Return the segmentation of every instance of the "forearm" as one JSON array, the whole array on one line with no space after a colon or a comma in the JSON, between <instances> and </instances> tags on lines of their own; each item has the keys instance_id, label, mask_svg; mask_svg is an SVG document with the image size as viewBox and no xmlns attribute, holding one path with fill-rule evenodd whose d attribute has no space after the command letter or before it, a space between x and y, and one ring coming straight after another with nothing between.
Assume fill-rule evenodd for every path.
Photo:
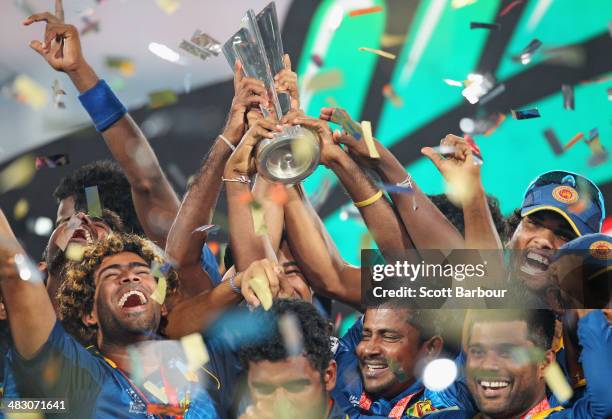
<instances>
[{"instance_id":1,"label":"forearm","mask_svg":"<svg viewBox=\"0 0 612 419\"><path fill-rule=\"evenodd\" d=\"M274 188L280 188L280 185L276 185L263 177L264 176L257 175L252 191L254 199L262 205L267 229L267 234L273 251L276 253L280 245L284 224L284 211L282 203L275 202L273 194L280 194L283 192L275 192Z\"/></svg>"},{"instance_id":2,"label":"forearm","mask_svg":"<svg viewBox=\"0 0 612 419\"><path fill-rule=\"evenodd\" d=\"M433 203L420 189L415 181L411 179L413 194L391 193L389 194L404 225L416 247L420 249L444 249L463 248L464 240L460 233ZM381 157L376 169L385 183L394 184L400 183L406 180L408 175L403 166L391 152L379 142L375 141L377 149Z\"/></svg>"},{"instance_id":3,"label":"forearm","mask_svg":"<svg viewBox=\"0 0 612 419\"><path fill-rule=\"evenodd\" d=\"M250 205L247 201L250 194L249 184L237 182L225 182L228 207L228 219L230 238L230 243L235 266L238 272L242 272L248 268L254 261L266 258L266 252L263 244L262 237L256 234L252 212Z\"/></svg>"},{"instance_id":4,"label":"forearm","mask_svg":"<svg viewBox=\"0 0 612 419\"><path fill-rule=\"evenodd\" d=\"M359 208L361 214L376 243L383 254L390 251L398 251L414 247L403 226L386 199L382 197L372 204ZM343 152L329 166L335 173L354 202L363 201L375 195L378 191L358 165Z\"/></svg>"},{"instance_id":5,"label":"forearm","mask_svg":"<svg viewBox=\"0 0 612 419\"><path fill-rule=\"evenodd\" d=\"M317 215L310 212L305 197L293 188L289 193L290 198L285 207L285 222L288 239L293 255L312 288L319 294L342 301L353 306L360 306L360 283L346 283L346 279L354 279L355 276L346 275L345 270L350 268L341 259L334 244L326 241L317 225L319 220Z\"/></svg>"},{"instance_id":6,"label":"forearm","mask_svg":"<svg viewBox=\"0 0 612 419\"><path fill-rule=\"evenodd\" d=\"M231 290L230 284L229 280L225 280L218 286L211 290L204 291L196 296L184 300L175 306L170 312L168 316L168 321L165 331L166 336L171 339L176 339L192 333L197 333L204 329L213 322L222 311L229 307L237 304L242 300L242 296Z\"/></svg>"},{"instance_id":7,"label":"forearm","mask_svg":"<svg viewBox=\"0 0 612 419\"><path fill-rule=\"evenodd\" d=\"M196 228L211 223L222 184L222 176L225 164L231 153L229 147L221 140L217 139L210 150L201 167L185 196L170 230L166 246L166 253L182 267L201 270L200 265L200 258L203 244L206 238L206 233L193 233ZM186 275L179 273L182 288L185 295L192 296L212 287L210 280L202 281L200 275Z\"/></svg>"},{"instance_id":8,"label":"forearm","mask_svg":"<svg viewBox=\"0 0 612 419\"><path fill-rule=\"evenodd\" d=\"M132 196L139 221L148 237L162 247L165 245L168 229L177 212L179 204L177 196L163 173L156 156L146 138L129 114L126 114L112 125L103 131L102 135L111 153L124 172L131 186ZM67 73L75 86L81 94L93 88L98 82L99 78L91 67L85 63L76 72Z\"/></svg>"},{"instance_id":9,"label":"forearm","mask_svg":"<svg viewBox=\"0 0 612 419\"><path fill-rule=\"evenodd\" d=\"M478 185L470 199L464 203L463 208L465 231L465 248L470 249L502 249L502 244L497 231L490 211L485 192L481 185Z\"/></svg>"}]
</instances>

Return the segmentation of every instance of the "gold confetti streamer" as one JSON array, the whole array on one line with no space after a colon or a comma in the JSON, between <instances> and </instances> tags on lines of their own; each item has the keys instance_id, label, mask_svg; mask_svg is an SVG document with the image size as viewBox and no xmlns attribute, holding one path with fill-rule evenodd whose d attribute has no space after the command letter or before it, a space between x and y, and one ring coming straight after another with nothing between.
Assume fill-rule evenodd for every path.
<instances>
[{"instance_id":1,"label":"gold confetti streamer","mask_svg":"<svg viewBox=\"0 0 612 419\"><path fill-rule=\"evenodd\" d=\"M362 121L361 124L363 135L364 140L368 149L369 154L371 158L375 158L377 159L381 157L377 150L373 140L372 134L372 130L370 121Z\"/></svg>"},{"instance_id":2,"label":"gold confetti streamer","mask_svg":"<svg viewBox=\"0 0 612 419\"><path fill-rule=\"evenodd\" d=\"M202 337L200 333L194 333L183 337L180 340L188 362L188 367L190 371L195 371L205 364L209 361L209 356Z\"/></svg>"},{"instance_id":3,"label":"gold confetti streamer","mask_svg":"<svg viewBox=\"0 0 612 419\"><path fill-rule=\"evenodd\" d=\"M265 221L264 212L262 206L257 201L252 201L250 204L253 223L255 234L260 236L267 234L267 226Z\"/></svg>"},{"instance_id":4,"label":"gold confetti streamer","mask_svg":"<svg viewBox=\"0 0 612 419\"><path fill-rule=\"evenodd\" d=\"M344 82L343 75L341 71L337 69L332 69L327 71L317 73L305 83L304 89L308 91L315 92L323 90L330 89L342 86Z\"/></svg>"},{"instance_id":5,"label":"gold confetti streamer","mask_svg":"<svg viewBox=\"0 0 612 419\"><path fill-rule=\"evenodd\" d=\"M29 211L29 204L27 199L23 198L22 198L17 201L17 202L14 207L13 214L14 219L16 220L20 220L24 218L27 214Z\"/></svg>"},{"instance_id":6,"label":"gold confetti streamer","mask_svg":"<svg viewBox=\"0 0 612 419\"><path fill-rule=\"evenodd\" d=\"M27 104L36 110L43 108L47 103L49 99L47 91L33 79L26 75L18 75L14 81L13 85L13 89L16 99L21 102Z\"/></svg>"},{"instance_id":7,"label":"gold confetti streamer","mask_svg":"<svg viewBox=\"0 0 612 419\"><path fill-rule=\"evenodd\" d=\"M391 53L376 49L365 47L361 47L360 46L359 51L371 52L372 53L388 59L394 60L396 59L396 55Z\"/></svg>"},{"instance_id":8,"label":"gold confetti streamer","mask_svg":"<svg viewBox=\"0 0 612 419\"><path fill-rule=\"evenodd\" d=\"M561 403L563 403L571 398L573 394L573 390L567 381L559 365L555 362L554 362L544 369L544 377L547 385L559 401Z\"/></svg>"},{"instance_id":9,"label":"gold confetti streamer","mask_svg":"<svg viewBox=\"0 0 612 419\"><path fill-rule=\"evenodd\" d=\"M169 15L174 13L179 8L180 4L181 3L177 0L156 0L156 3L159 8L167 14Z\"/></svg>"},{"instance_id":10,"label":"gold confetti streamer","mask_svg":"<svg viewBox=\"0 0 612 419\"><path fill-rule=\"evenodd\" d=\"M164 302L166 297L167 287L167 281L165 277L164 276L160 276L158 280L157 286L155 290L151 295L150 298L155 301L159 304L162 305Z\"/></svg>"},{"instance_id":11,"label":"gold confetti streamer","mask_svg":"<svg viewBox=\"0 0 612 419\"><path fill-rule=\"evenodd\" d=\"M269 287L268 281L264 278L260 276L255 276L257 277L252 278L249 284L257 297L261 303L265 311L269 310L272 305L272 300L273 302L271 291Z\"/></svg>"},{"instance_id":12,"label":"gold confetti streamer","mask_svg":"<svg viewBox=\"0 0 612 419\"><path fill-rule=\"evenodd\" d=\"M15 189L23 187L30 183L34 176L36 171L35 168L35 158L29 154L16 160L4 169L0 174L0 194Z\"/></svg>"},{"instance_id":13,"label":"gold confetti streamer","mask_svg":"<svg viewBox=\"0 0 612 419\"><path fill-rule=\"evenodd\" d=\"M143 386L147 391L153 395L163 403L166 404L168 403L168 398L166 394L164 389L158 387L150 381L146 381Z\"/></svg>"},{"instance_id":14,"label":"gold confetti streamer","mask_svg":"<svg viewBox=\"0 0 612 419\"><path fill-rule=\"evenodd\" d=\"M65 255L68 259L76 262L80 262L83 258L84 252L86 247L76 243L69 243L66 248Z\"/></svg>"}]
</instances>

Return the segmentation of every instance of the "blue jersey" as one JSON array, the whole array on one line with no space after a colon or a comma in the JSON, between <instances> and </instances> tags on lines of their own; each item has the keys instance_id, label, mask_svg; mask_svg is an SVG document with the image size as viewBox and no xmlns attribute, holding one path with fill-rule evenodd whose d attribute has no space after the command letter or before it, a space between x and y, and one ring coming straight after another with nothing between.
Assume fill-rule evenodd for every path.
<instances>
[{"instance_id":1,"label":"blue jersey","mask_svg":"<svg viewBox=\"0 0 612 419\"><path fill-rule=\"evenodd\" d=\"M473 411L473 403L464 382L457 382L443 392L433 392L424 388L418 380L406 390L392 399L388 400L381 398L363 400L365 395L361 375L359 369L359 361L355 350L361 339L363 327L363 318L359 318L355 323L340 340L334 355L338 368L336 387L332 392L332 396L338 405L346 411L351 419L366 417L387 417L394 408L402 407L404 417L419 417L431 411L451 407L457 407L466 411Z\"/></svg>"},{"instance_id":2,"label":"blue jersey","mask_svg":"<svg viewBox=\"0 0 612 419\"><path fill-rule=\"evenodd\" d=\"M211 280L213 287L217 286L222 282L222 277L220 273L218 264L214 255L208 246L205 243L202 248L201 258L200 261L202 269L207 273Z\"/></svg>"},{"instance_id":3,"label":"blue jersey","mask_svg":"<svg viewBox=\"0 0 612 419\"><path fill-rule=\"evenodd\" d=\"M12 367L14 371L21 397L46 398L65 399L69 412L56 417L109 419L118 418L151 418L160 417L147 413L147 402L161 404L162 402L146 391L136 389L123 373L97 353L86 349L64 330L59 321L55 325L47 341L36 356L30 360L25 360L13 349L11 354L12 358ZM212 401L206 392L197 386L190 396L189 409L184 416L185 418L212 419L218 418ZM178 395L180 401L183 395Z\"/></svg>"}]
</instances>

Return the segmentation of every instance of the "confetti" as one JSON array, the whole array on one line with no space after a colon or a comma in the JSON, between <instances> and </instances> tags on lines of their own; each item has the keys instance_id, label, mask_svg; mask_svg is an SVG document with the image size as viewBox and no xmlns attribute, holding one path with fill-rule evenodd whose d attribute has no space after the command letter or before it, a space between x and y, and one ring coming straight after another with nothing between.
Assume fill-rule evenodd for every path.
<instances>
[{"instance_id":1,"label":"confetti","mask_svg":"<svg viewBox=\"0 0 612 419\"><path fill-rule=\"evenodd\" d=\"M92 217L96 217L101 218L102 216L102 211L101 202L99 194L98 187L96 186L85 187L86 202L87 200L88 215Z\"/></svg>"},{"instance_id":2,"label":"confetti","mask_svg":"<svg viewBox=\"0 0 612 419\"><path fill-rule=\"evenodd\" d=\"M526 0L515 0L509 4L503 9L502 10L499 15L501 17L505 16L507 14L513 9L524 2Z\"/></svg>"},{"instance_id":3,"label":"confetti","mask_svg":"<svg viewBox=\"0 0 612 419\"><path fill-rule=\"evenodd\" d=\"M66 96L66 92L62 89L60 84L58 80L56 79L53 84L52 87L53 94L54 98L54 106L59 109L63 109L65 108L65 104L62 100L62 96Z\"/></svg>"},{"instance_id":4,"label":"confetti","mask_svg":"<svg viewBox=\"0 0 612 419\"><path fill-rule=\"evenodd\" d=\"M146 390L163 403L166 404L168 403L168 398L164 389L158 387L150 381L146 381L143 386Z\"/></svg>"},{"instance_id":5,"label":"confetti","mask_svg":"<svg viewBox=\"0 0 612 419\"><path fill-rule=\"evenodd\" d=\"M397 94L394 90L390 84L386 84L383 88L383 96L387 98L395 107L402 107L403 105L403 101L401 97L397 95Z\"/></svg>"},{"instance_id":6,"label":"confetti","mask_svg":"<svg viewBox=\"0 0 612 419\"><path fill-rule=\"evenodd\" d=\"M318 73L305 82L304 89L310 91L314 92L329 89L340 87L344 84L343 74L340 70L336 69L332 69L330 70Z\"/></svg>"},{"instance_id":7,"label":"confetti","mask_svg":"<svg viewBox=\"0 0 612 419\"><path fill-rule=\"evenodd\" d=\"M105 60L107 68L109 68L118 71L122 76L126 77L130 77L134 75L135 71L135 66L134 62L130 59L125 57L109 56Z\"/></svg>"},{"instance_id":8,"label":"confetti","mask_svg":"<svg viewBox=\"0 0 612 419\"><path fill-rule=\"evenodd\" d=\"M159 8L164 12L169 15L174 13L179 8L180 4L181 3L177 0L155 0L156 3Z\"/></svg>"},{"instance_id":9,"label":"confetti","mask_svg":"<svg viewBox=\"0 0 612 419\"><path fill-rule=\"evenodd\" d=\"M562 86L563 103L564 109L569 110L573 110L575 109L574 98L574 91L573 86L564 84Z\"/></svg>"},{"instance_id":10,"label":"confetti","mask_svg":"<svg viewBox=\"0 0 612 419\"><path fill-rule=\"evenodd\" d=\"M569 140L569 142L564 145L564 151L566 151L582 139L584 138L584 134L582 133L578 133L572 137L573 138Z\"/></svg>"},{"instance_id":11,"label":"confetti","mask_svg":"<svg viewBox=\"0 0 612 419\"><path fill-rule=\"evenodd\" d=\"M149 108L156 109L174 104L179 100L175 92L171 90L160 90L162 91L149 92Z\"/></svg>"},{"instance_id":12,"label":"confetti","mask_svg":"<svg viewBox=\"0 0 612 419\"><path fill-rule=\"evenodd\" d=\"M462 94L470 104L478 103L480 99L489 93L494 85L494 80L492 76L488 74L479 74L475 73L473 74L469 74L467 79L463 83L465 87L462 91Z\"/></svg>"},{"instance_id":13,"label":"confetti","mask_svg":"<svg viewBox=\"0 0 612 419\"><path fill-rule=\"evenodd\" d=\"M28 0L14 0L15 7L16 7L26 16L30 16L36 13L36 9L32 7L32 6Z\"/></svg>"},{"instance_id":14,"label":"confetti","mask_svg":"<svg viewBox=\"0 0 612 419\"><path fill-rule=\"evenodd\" d=\"M611 101L612 101L612 88L608 88L607 91L608 100Z\"/></svg>"},{"instance_id":15,"label":"confetti","mask_svg":"<svg viewBox=\"0 0 612 419\"><path fill-rule=\"evenodd\" d=\"M361 47L357 50L364 52L368 52L381 56L381 57L389 59L394 60L396 59L396 55L382 50L365 47Z\"/></svg>"},{"instance_id":16,"label":"confetti","mask_svg":"<svg viewBox=\"0 0 612 419\"><path fill-rule=\"evenodd\" d=\"M18 75L13 82L13 92L16 99L20 102L28 105L36 110L43 108L48 103L48 96L47 91L35 81L28 76L24 75Z\"/></svg>"},{"instance_id":17,"label":"confetti","mask_svg":"<svg viewBox=\"0 0 612 419\"><path fill-rule=\"evenodd\" d=\"M395 184L377 183L377 186L382 189L389 193L414 193L414 191L412 187L405 185Z\"/></svg>"},{"instance_id":18,"label":"confetti","mask_svg":"<svg viewBox=\"0 0 612 419\"><path fill-rule=\"evenodd\" d=\"M272 305L273 298L269 286L268 281L264 278L260 276L256 276L251 279L249 283L250 286L261 303L265 311L269 310Z\"/></svg>"},{"instance_id":19,"label":"confetti","mask_svg":"<svg viewBox=\"0 0 612 419\"><path fill-rule=\"evenodd\" d=\"M27 199L23 198L22 198L17 201L17 202L14 207L13 212L13 218L16 220L21 220L27 215L29 211L29 203Z\"/></svg>"},{"instance_id":20,"label":"confetti","mask_svg":"<svg viewBox=\"0 0 612 419\"><path fill-rule=\"evenodd\" d=\"M558 363L553 362L544 369L544 378L548 387L552 392L560 403L563 403L572 398L573 391L566 379Z\"/></svg>"},{"instance_id":21,"label":"confetti","mask_svg":"<svg viewBox=\"0 0 612 419\"><path fill-rule=\"evenodd\" d=\"M534 39L519 53L513 56L512 61L519 62L524 65L530 63L533 56L538 49L542 46L542 42L537 39Z\"/></svg>"},{"instance_id":22,"label":"confetti","mask_svg":"<svg viewBox=\"0 0 612 419\"><path fill-rule=\"evenodd\" d=\"M537 108L532 108L534 109L522 110L511 110L512 116L517 120L527 119L538 118L540 117L540 114Z\"/></svg>"},{"instance_id":23,"label":"confetti","mask_svg":"<svg viewBox=\"0 0 612 419\"><path fill-rule=\"evenodd\" d=\"M564 153L563 147L560 142L556 134L553 130L549 128L544 131L544 135L554 154L556 155L560 155Z\"/></svg>"},{"instance_id":24,"label":"confetti","mask_svg":"<svg viewBox=\"0 0 612 419\"><path fill-rule=\"evenodd\" d=\"M327 199L331 190L331 182L329 178L325 178L320 184L314 193L309 199L313 208L317 211Z\"/></svg>"},{"instance_id":25,"label":"confetti","mask_svg":"<svg viewBox=\"0 0 612 419\"><path fill-rule=\"evenodd\" d=\"M381 36L380 43L381 47L386 48L390 48L395 47L401 45L406 42L405 41L406 39L405 35L389 34L386 33Z\"/></svg>"},{"instance_id":26,"label":"confetti","mask_svg":"<svg viewBox=\"0 0 612 419\"><path fill-rule=\"evenodd\" d=\"M210 359L201 334L199 333L194 333L189 335L184 336L180 339L188 364L188 369L191 371L195 371L207 363Z\"/></svg>"},{"instance_id":27,"label":"confetti","mask_svg":"<svg viewBox=\"0 0 612 419\"><path fill-rule=\"evenodd\" d=\"M57 155L45 156L40 156L36 157L35 162L35 166L37 170L44 168L54 168L66 165L70 163L68 154L55 154Z\"/></svg>"},{"instance_id":28,"label":"confetti","mask_svg":"<svg viewBox=\"0 0 612 419\"><path fill-rule=\"evenodd\" d=\"M100 22L101 21L92 19L88 16L82 16L81 20L84 24L84 25L80 32L81 35L84 36L91 32L99 32L100 28L99 27Z\"/></svg>"},{"instance_id":29,"label":"confetti","mask_svg":"<svg viewBox=\"0 0 612 419\"><path fill-rule=\"evenodd\" d=\"M267 226L265 220L264 212L262 206L258 202L253 200L250 204L253 223L255 234L259 236L267 234Z\"/></svg>"},{"instance_id":30,"label":"confetti","mask_svg":"<svg viewBox=\"0 0 612 419\"><path fill-rule=\"evenodd\" d=\"M558 48L544 50L543 52L547 57L546 59L547 63L552 63L569 67L578 68L584 65L587 57L584 47L577 45L571 45Z\"/></svg>"},{"instance_id":31,"label":"confetti","mask_svg":"<svg viewBox=\"0 0 612 419\"><path fill-rule=\"evenodd\" d=\"M505 92L505 83L504 85L503 83L498 85L483 96L480 99L480 104L483 105L489 102L496 97Z\"/></svg>"},{"instance_id":32,"label":"confetti","mask_svg":"<svg viewBox=\"0 0 612 419\"><path fill-rule=\"evenodd\" d=\"M208 224L199 227L193 230L192 234L194 233L207 232L210 234L214 232L220 231L220 227L214 224Z\"/></svg>"},{"instance_id":33,"label":"confetti","mask_svg":"<svg viewBox=\"0 0 612 419\"><path fill-rule=\"evenodd\" d=\"M470 5L476 2L476 0L452 0L451 5L451 7L457 9L462 8L466 6Z\"/></svg>"},{"instance_id":34,"label":"confetti","mask_svg":"<svg viewBox=\"0 0 612 419\"><path fill-rule=\"evenodd\" d=\"M486 137L490 136L506 119L506 115L500 113L499 115L498 113L496 118L483 134ZM491 121L491 119L488 120Z\"/></svg>"},{"instance_id":35,"label":"confetti","mask_svg":"<svg viewBox=\"0 0 612 419\"><path fill-rule=\"evenodd\" d=\"M440 145L442 146L432 147L433 150L442 155L450 155L456 152L457 151L456 147L447 145Z\"/></svg>"},{"instance_id":36,"label":"confetti","mask_svg":"<svg viewBox=\"0 0 612 419\"><path fill-rule=\"evenodd\" d=\"M511 350L511 355L513 362L522 367L531 364L536 364L544 361L545 357L545 352L541 349L537 347L530 348L520 347L516 347Z\"/></svg>"},{"instance_id":37,"label":"confetti","mask_svg":"<svg viewBox=\"0 0 612 419\"><path fill-rule=\"evenodd\" d=\"M501 24L497 23L489 23L475 22L471 22L470 25L470 29L481 29L500 30L501 28Z\"/></svg>"},{"instance_id":38,"label":"confetti","mask_svg":"<svg viewBox=\"0 0 612 419\"><path fill-rule=\"evenodd\" d=\"M318 54L314 54L311 56L311 60L319 67L322 67L323 65L323 61L320 55Z\"/></svg>"},{"instance_id":39,"label":"confetti","mask_svg":"<svg viewBox=\"0 0 612 419\"><path fill-rule=\"evenodd\" d=\"M66 258L70 260L75 262L79 262L83 259L85 248L85 246L75 243L68 243L65 253Z\"/></svg>"},{"instance_id":40,"label":"confetti","mask_svg":"<svg viewBox=\"0 0 612 419\"><path fill-rule=\"evenodd\" d=\"M443 81L447 84L451 86L462 87L463 87L463 82L459 81L457 81L450 79L444 79Z\"/></svg>"},{"instance_id":41,"label":"confetti","mask_svg":"<svg viewBox=\"0 0 612 419\"><path fill-rule=\"evenodd\" d=\"M470 148L472 152L472 155L474 162L475 165L482 165L484 161L483 160L481 152L478 146L470 135L465 135L464 138L466 142Z\"/></svg>"},{"instance_id":42,"label":"confetti","mask_svg":"<svg viewBox=\"0 0 612 419\"><path fill-rule=\"evenodd\" d=\"M179 46L179 48L192 55L204 60L212 56L217 56L222 52L222 47L220 43L209 35L204 33L200 30L196 30L193 35L190 41L183 40Z\"/></svg>"},{"instance_id":43,"label":"confetti","mask_svg":"<svg viewBox=\"0 0 612 419\"><path fill-rule=\"evenodd\" d=\"M609 154L607 150L603 152L591 155L591 156L588 161L588 165L591 167L595 167L600 165L606 162L609 158Z\"/></svg>"},{"instance_id":44,"label":"confetti","mask_svg":"<svg viewBox=\"0 0 612 419\"><path fill-rule=\"evenodd\" d=\"M371 124L370 121L362 121L361 126L365 143L368 149L369 156L376 159L380 158L380 154L378 152L375 144L373 140Z\"/></svg>"},{"instance_id":45,"label":"confetti","mask_svg":"<svg viewBox=\"0 0 612 419\"><path fill-rule=\"evenodd\" d=\"M363 134L362 132L361 125L352 120L352 119L344 109L338 108L334 108L334 112L332 114L331 122L335 123L342 126L343 130L349 135L353 137L357 140L360 140Z\"/></svg>"},{"instance_id":46,"label":"confetti","mask_svg":"<svg viewBox=\"0 0 612 419\"><path fill-rule=\"evenodd\" d=\"M55 243L60 250L65 251L68 244L74 233L77 228L81 226L82 222L81 218L77 217L76 214L73 214L66 225L62 233L55 238Z\"/></svg>"},{"instance_id":47,"label":"confetti","mask_svg":"<svg viewBox=\"0 0 612 419\"><path fill-rule=\"evenodd\" d=\"M20 278L25 281L41 282L44 280L43 275L39 270L36 264L26 255L21 253L16 253L13 258L16 269Z\"/></svg>"},{"instance_id":48,"label":"confetti","mask_svg":"<svg viewBox=\"0 0 612 419\"><path fill-rule=\"evenodd\" d=\"M30 183L34 176L36 171L35 168L35 161L34 157L30 155L22 156L8 165L0 174L0 194L15 189L21 188Z\"/></svg>"},{"instance_id":49,"label":"confetti","mask_svg":"<svg viewBox=\"0 0 612 419\"><path fill-rule=\"evenodd\" d=\"M147 406L147 414L166 416L175 417L183 417L186 411L185 407L162 404L149 403Z\"/></svg>"},{"instance_id":50,"label":"confetti","mask_svg":"<svg viewBox=\"0 0 612 419\"><path fill-rule=\"evenodd\" d=\"M150 296L151 299L161 305L163 305L164 302L166 297L167 289L167 282L166 277L162 276L158 278L158 282L156 288L152 294Z\"/></svg>"},{"instance_id":51,"label":"confetti","mask_svg":"<svg viewBox=\"0 0 612 419\"><path fill-rule=\"evenodd\" d=\"M354 17L369 14L377 13L382 11L383 9L381 5L372 7L353 10L349 12L349 17Z\"/></svg>"},{"instance_id":52,"label":"confetti","mask_svg":"<svg viewBox=\"0 0 612 419\"><path fill-rule=\"evenodd\" d=\"M282 336L287 355L290 356L296 356L302 354L303 350L303 338L300 324L297 318L294 314L283 314L278 321L279 330Z\"/></svg>"}]
</instances>

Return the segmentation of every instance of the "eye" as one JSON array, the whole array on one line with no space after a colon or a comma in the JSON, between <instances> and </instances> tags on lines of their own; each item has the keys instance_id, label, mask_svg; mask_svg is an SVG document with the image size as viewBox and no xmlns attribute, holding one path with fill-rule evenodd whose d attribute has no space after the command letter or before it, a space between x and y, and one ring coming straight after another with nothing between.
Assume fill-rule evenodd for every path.
<instances>
[{"instance_id":1,"label":"eye","mask_svg":"<svg viewBox=\"0 0 612 419\"><path fill-rule=\"evenodd\" d=\"M285 388L288 392L293 393L298 393L304 391L308 384L306 383L292 383L287 385L286 384Z\"/></svg>"},{"instance_id":2,"label":"eye","mask_svg":"<svg viewBox=\"0 0 612 419\"><path fill-rule=\"evenodd\" d=\"M400 340L401 340L401 336L394 334L384 334L383 337L384 340L388 342L396 342Z\"/></svg>"},{"instance_id":3,"label":"eye","mask_svg":"<svg viewBox=\"0 0 612 419\"><path fill-rule=\"evenodd\" d=\"M365 333L362 333L362 341L366 341L370 339L371 337L371 333L367 332L363 332Z\"/></svg>"},{"instance_id":4,"label":"eye","mask_svg":"<svg viewBox=\"0 0 612 419\"><path fill-rule=\"evenodd\" d=\"M258 384L260 385L255 385L253 386L255 391L260 394L264 395L268 395L273 393L276 387L268 385L264 385Z\"/></svg>"},{"instance_id":5,"label":"eye","mask_svg":"<svg viewBox=\"0 0 612 419\"><path fill-rule=\"evenodd\" d=\"M480 357L484 355L484 351L480 348L476 348L474 347L469 349L469 353L471 357Z\"/></svg>"}]
</instances>

